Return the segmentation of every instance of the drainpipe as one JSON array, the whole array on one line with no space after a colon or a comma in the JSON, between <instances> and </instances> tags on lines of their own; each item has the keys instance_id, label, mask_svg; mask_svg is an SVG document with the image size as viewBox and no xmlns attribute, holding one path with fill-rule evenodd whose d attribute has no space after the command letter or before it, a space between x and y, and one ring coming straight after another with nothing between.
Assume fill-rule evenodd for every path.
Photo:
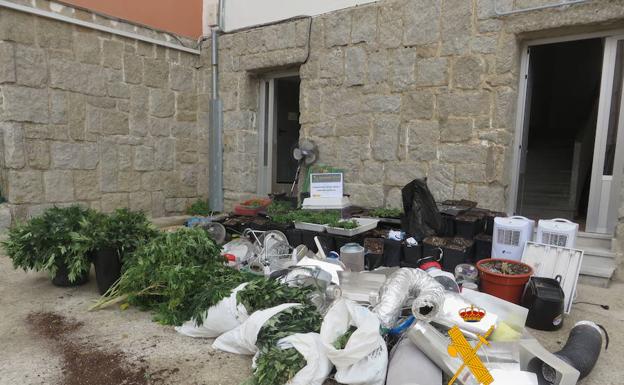
<instances>
[{"instance_id":1,"label":"drainpipe","mask_svg":"<svg viewBox=\"0 0 624 385\"><path fill-rule=\"evenodd\" d=\"M507 11L499 11L497 7L499 3L497 0L494 4L494 11L497 16L504 16L521 13L527 12L547 9L561 7L575 4L579 4L588 2L590 0L569 0L561 3L545 5L527 8L517 10Z\"/></svg>"},{"instance_id":2,"label":"drainpipe","mask_svg":"<svg viewBox=\"0 0 624 385\"><path fill-rule=\"evenodd\" d=\"M218 25L211 29L211 58L212 90L210 104L209 149L209 205L212 210L221 212L224 208L223 173L223 108L221 99L219 97L218 55L218 35L223 25L223 0L219 0Z\"/></svg>"}]
</instances>

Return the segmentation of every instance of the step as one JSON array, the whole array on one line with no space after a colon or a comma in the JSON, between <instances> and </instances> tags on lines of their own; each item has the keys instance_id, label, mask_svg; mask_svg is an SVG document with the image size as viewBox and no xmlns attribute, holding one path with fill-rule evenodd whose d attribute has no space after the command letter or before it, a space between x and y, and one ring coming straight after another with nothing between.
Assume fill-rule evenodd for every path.
<instances>
[{"instance_id":1,"label":"step","mask_svg":"<svg viewBox=\"0 0 624 385\"><path fill-rule=\"evenodd\" d=\"M584 232L579 232L577 236L576 244L576 248L583 249L599 249L608 251L612 250L612 235L608 234L604 234Z\"/></svg>"},{"instance_id":2,"label":"step","mask_svg":"<svg viewBox=\"0 0 624 385\"><path fill-rule=\"evenodd\" d=\"M590 249L584 254L580 272L579 282L601 287L608 287L617 266L614 253L605 251L600 252Z\"/></svg>"}]
</instances>

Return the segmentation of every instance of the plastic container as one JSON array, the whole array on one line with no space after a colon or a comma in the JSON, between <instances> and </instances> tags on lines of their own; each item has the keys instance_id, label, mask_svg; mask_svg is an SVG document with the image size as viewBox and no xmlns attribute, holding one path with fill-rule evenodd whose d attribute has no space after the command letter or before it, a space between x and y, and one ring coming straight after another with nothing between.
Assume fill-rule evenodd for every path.
<instances>
[{"instance_id":1,"label":"plastic container","mask_svg":"<svg viewBox=\"0 0 624 385\"><path fill-rule=\"evenodd\" d=\"M245 216L257 216L261 212L265 210L267 206L271 204L271 200L266 198L261 199L251 199L243 202L235 206L234 211L235 214Z\"/></svg>"},{"instance_id":2,"label":"plastic container","mask_svg":"<svg viewBox=\"0 0 624 385\"><path fill-rule=\"evenodd\" d=\"M459 292L459 287L455 277L452 273L441 270L442 266L437 262L431 261L433 262L425 262L418 267L425 271L438 282L443 285L446 290L455 292Z\"/></svg>"},{"instance_id":3,"label":"plastic container","mask_svg":"<svg viewBox=\"0 0 624 385\"><path fill-rule=\"evenodd\" d=\"M289 243L292 247L295 247L300 245L303 244L302 237L302 230L296 229L290 229L285 232L285 234Z\"/></svg>"},{"instance_id":4,"label":"plastic container","mask_svg":"<svg viewBox=\"0 0 624 385\"><path fill-rule=\"evenodd\" d=\"M528 265L515 260L503 259L485 259L477 262L477 267L481 282L481 291L515 304L520 304L522 297L525 285L533 273L533 269ZM513 275L497 273L483 267L484 265L491 261L499 261L523 266L527 273Z\"/></svg>"},{"instance_id":5,"label":"plastic container","mask_svg":"<svg viewBox=\"0 0 624 385\"><path fill-rule=\"evenodd\" d=\"M448 237L454 237L456 233L455 224L455 216L444 213L441 213L442 223L443 221L442 229L443 229L439 235L438 233L439 236Z\"/></svg>"},{"instance_id":6,"label":"plastic container","mask_svg":"<svg viewBox=\"0 0 624 385\"><path fill-rule=\"evenodd\" d=\"M346 229L335 227L327 226L326 229L327 233L350 237L372 230L376 228L379 221L378 219L360 218L352 218L358 223L358 227L351 229Z\"/></svg>"},{"instance_id":7,"label":"plastic container","mask_svg":"<svg viewBox=\"0 0 624 385\"><path fill-rule=\"evenodd\" d=\"M493 235L494 227L494 220L497 216L502 218L507 217L507 213L501 212L489 211L485 216L484 220L485 224L484 229L485 234L492 236Z\"/></svg>"},{"instance_id":8,"label":"plastic container","mask_svg":"<svg viewBox=\"0 0 624 385\"><path fill-rule=\"evenodd\" d=\"M560 329L563 325L564 315L565 295L560 285L559 281L549 278L531 277L522 298L522 306L529 310L526 322L526 326L534 329L546 331L552 331Z\"/></svg>"},{"instance_id":9,"label":"plastic container","mask_svg":"<svg viewBox=\"0 0 624 385\"><path fill-rule=\"evenodd\" d=\"M461 214L455 217L454 221L455 223L455 236L464 238L472 240L474 236L482 232L484 228L482 216L467 212L468 213Z\"/></svg>"},{"instance_id":10,"label":"plastic container","mask_svg":"<svg viewBox=\"0 0 624 385\"><path fill-rule=\"evenodd\" d=\"M365 260L364 256L365 252L364 247L356 243L350 243L343 246L340 250L340 261L344 264L346 268L353 272L362 272L365 268Z\"/></svg>"}]
</instances>

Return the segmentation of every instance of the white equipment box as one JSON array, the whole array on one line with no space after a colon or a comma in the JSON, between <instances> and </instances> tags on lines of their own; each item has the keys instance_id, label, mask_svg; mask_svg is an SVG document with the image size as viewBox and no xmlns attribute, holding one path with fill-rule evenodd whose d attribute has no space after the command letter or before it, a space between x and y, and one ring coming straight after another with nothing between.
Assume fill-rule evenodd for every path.
<instances>
[{"instance_id":1,"label":"white equipment box","mask_svg":"<svg viewBox=\"0 0 624 385\"><path fill-rule=\"evenodd\" d=\"M539 220L538 224L536 242L540 243L569 248L574 248L578 231L579 225L566 219L558 218L547 220Z\"/></svg>"},{"instance_id":2,"label":"white equipment box","mask_svg":"<svg viewBox=\"0 0 624 385\"><path fill-rule=\"evenodd\" d=\"M513 216L511 217L496 217L494 220L494 225L491 257L497 259L508 259L520 261L524 248L526 242L532 240L533 231L535 222L525 217L519 216Z\"/></svg>"}]
</instances>

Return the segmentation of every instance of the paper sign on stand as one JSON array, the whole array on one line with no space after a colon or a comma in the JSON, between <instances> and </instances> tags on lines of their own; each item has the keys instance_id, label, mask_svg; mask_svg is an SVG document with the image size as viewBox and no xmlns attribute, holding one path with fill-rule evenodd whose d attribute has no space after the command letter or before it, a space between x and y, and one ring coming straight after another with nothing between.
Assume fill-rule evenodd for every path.
<instances>
[{"instance_id":1,"label":"paper sign on stand","mask_svg":"<svg viewBox=\"0 0 624 385\"><path fill-rule=\"evenodd\" d=\"M350 205L349 199L344 196L344 187L343 173L312 173L310 176L310 197L305 199L302 205L302 209L341 209Z\"/></svg>"}]
</instances>

